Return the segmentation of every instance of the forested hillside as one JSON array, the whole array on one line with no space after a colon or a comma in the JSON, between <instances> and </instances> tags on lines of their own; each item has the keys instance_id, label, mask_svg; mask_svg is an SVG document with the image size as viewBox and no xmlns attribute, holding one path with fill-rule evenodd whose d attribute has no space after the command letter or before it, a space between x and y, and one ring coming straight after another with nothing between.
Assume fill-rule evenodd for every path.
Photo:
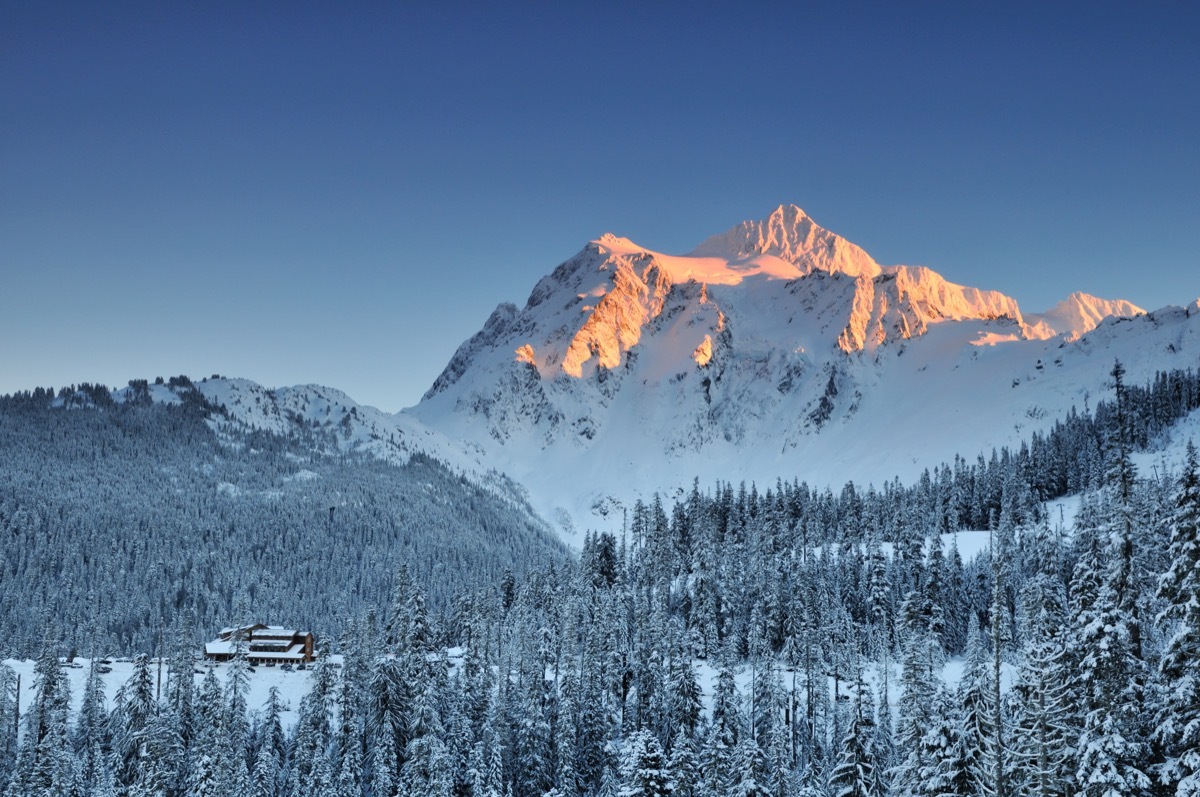
<instances>
[{"instance_id":1,"label":"forested hillside","mask_svg":"<svg viewBox=\"0 0 1200 797\"><path fill-rule=\"evenodd\" d=\"M57 398L43 391L0 398L0 653L25 656L35 653L48 624L60 632L65 649L102 654L161 651L163 639L181 632L195 643L234 621L235 611L258 620L310 628L322 635L336 633L345 618L386 600L396 568L404 562L428 594L433 611L440 612L459 590L567 553L525 508L480 489L435 462L417 455L402 467L323 446L319 435L283 437L222 425L221 437L213 430L222 413L180 382L181 403L165 404L137 398L114 402L108 390L96 385L61 391Z\"/></svg>"},{"instance_id":2,"label":"forested hillside","mask_svg":"<svg viewBox=\"0 0 1200 797\"><path fill-rule=\"evenodd\" d=\"M188 644L175 644L168 687L158 699L145 661L111 707L92 686L77 717L69 716L53 627L41 650L38 699L24 711L22 744L11 735L12 700L0 704L0 778L9 778L8 795L316 795L320 797L614 795L823 795L1193 795L1200 777L1200 464L1192 445L1179 473L1138 473L1131 453L1153 430L1158 391L1184 396L1162 419L1179 418L1197 394L1194 374L1174 374L1145 389L1128 389L1117 367L1113 399L1027 448L938 469L917 485L821 491L782 482L766 489L730 484L632 508L624 536L590 535L578 560L563 559L462 589L441 621L429 612L426 591L400 567L389 599L353 605L336 647L345 659L318 663L293 730L283 729L278 702L246 706L247 666L241 659L196 683ZM990 531L991 547L967 562L943 535L982 521ZM1063 529L1042 502L1071 484L1083 490L1072 527Z\"/></svg>"}]
</instances>

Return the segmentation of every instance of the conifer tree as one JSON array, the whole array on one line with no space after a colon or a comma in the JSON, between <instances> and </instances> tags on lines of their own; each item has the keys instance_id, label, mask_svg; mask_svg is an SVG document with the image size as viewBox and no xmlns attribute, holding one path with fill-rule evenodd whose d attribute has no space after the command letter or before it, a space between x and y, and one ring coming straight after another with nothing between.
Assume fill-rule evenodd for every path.
<instances>
[{"instance_id":1,"label":"conifer tree","mask_svg":"<svg viewBox=\"0 0 1200 797\"><path fill-rule=\"evenodd\" d=\"M790 797L793 790L794 765L791 748L791 733L785 722L789 706L789 699L778 683L778 675L772 672L772 678L776 680L772 693L772 702L769 707L770 719L765 728L765 739L762 744L765 761L765 770L763 786L765 794L775 797Z\"/></svg>"},{"instance_id":2,"label":"conifer tree","mask_svg":"<svg viewBox=\"0 0 1200 797\"><path fill-rule=\"evenodd\" d=\"M74 757L70 742L68 725L69 687L59 667L53 635L47 630L34 670L34 685L36 695L26 715L22 744L7 792L8 797L69 797L78 786Z\"/></svg>"},{"instance_id":3,"label":"conifer tree","mask_svg":"<svg viewBox=\"0 0 1200 797\"><path fill-rule=\"evenodd\" d=\"M290 789L295 792L310 782L326 781L331 787L333 780L333 772L329 760L333 737L332 721L335 703L335 675L327 656L318 657L309 677L310 689L302 699L293 738L291 766L288 773Z\"/></svg>"},{"instance_id":4,"label":"conifer tree","mask_svg":"<svg viewBox=\"0 0 1200 797\"><path fill-rule=\"evenodd\" d=\"M186 781L182 780L186 769L183 762L187 752L173 718L161 712L152 717L140 740L142 744L145 759L138 771L137 779L129 790L130 797L163 797L181 793ZM246 794L246 781L231 777L226 781L228 790ZM244 761L235 757L232 763L241 767L244 773Z\"/></svg>"},{"instance_id":5,"label":"conifer tree","mask_svg":"<svg viewBox=\"0 0 1200 797\"><path fill-rule=\"evenodd\" d=\"M271 744L263 742L257 749L250 775L250 797L277 797L279 790L281 763L276 752Z\"/></svg>"},{"instance_id":6,"label":"conifer tree","mask_svg":"<svg viewBox=\"0 0 1200 797\"><path fill-rule=\"evenodd\" d=\"M16 672L6 664L0 661L0 794L3 794L13 771L17 759L18 739L17 729L18 721L18 701L17 688L18 680Z\"/></svg>"},{"instance_id":7,"label":"conifer tree","mask_svg":"<svg viewBox=\"0 0 1200 797\"><path fill-rule=\"evenodd\" d=\"M507 691L513 699L510 709L512 713L513 745L516 764L512 780L514 791L519 797L542 794L553 785L553 762L551 758L551 729L548 713L548 685L539 664L537 670L526 674L524 688L515 688Z\"/></svg>"},{"instance_id":8,"label":"conifer tree","mask_svg":"<svg viewBox=\"0 0 1200 797\"><path fill-rule=\"evenodd\" d=\"M363 789L363 757L364 735L362 718L359 713L359 696L354 692L355 683L344 676L338 691L338 726L335 744L336 767L335 769L337 797L361 797ZM343 675L347 666L344 659Z\"/></svg>"},{"instance_id":9,"label":"conifer tree","mask_svg":"<svg viewBox=\"0 0 1200 797\"><path fill-rule=\"evenodd\" d=\"M694 737L699 726L703 704L701 690L691 659L682 643L675 646L666 668L666 682L663 689L669 695L669 721L666 728L673 736L681 732L690 737Z\"/></svg>"},{"instance_id":10,"label":"conifer tree","mask_svg":"<svg viewBox=\"0 0 1200 797\"><path fill-rule=\"evenodd\" d=\"M654 735L646 728L627 736L621 758L619 796L624 797L664 797L670 793L669 787L671 778L662 749Z\"/></svg>"},{"instance_id":11,"label":"conifer tree","mask_svg":"<svg viewBox=\"0 0 1200 797\"><path fill-rule=\"evenodd\" d=\"M878 770L873 744L875 735L873 703L869 687L865 684L860 668L853 683L853 711L846 732L841 741L838 762L831 775L830 786L835 797L883 797L884 793L881 774Z\"/></svg>"},{"instance_id":12,"label":"conifer tree","mask_svg":"<svg viewBox=\"0 0 1200 797\"><path fill-rule=\"evenodd\" d=\"M222 703L222 689L213 668L208 668L200 687L196 703L197 710L194 715L194 735L189 750L191 761L187 771L186 792L190 797L219 794L222 787L220 777L223 770L222 754L224 750L222 744L224 713L221 709Z\"/></svg>"},{"instance_id":13,"label":"conifer tree","mask_svg":"<svg viewBox=\"0 0 1200 797\"><path fill-rule=\"evenodd\" d=\"M973 792L980 795L994 794L994 741L996 734L994 723L995 713L986 642L973 616L970 621L967 654L962 681L959 688L959 700L961 708L961 734Z\"/></svg>"},{"instance_id":14,"label":"conifer tree","mask_svg":"<svg viewBox=\"0 0 1200 797\"><path fill-rule=\"evenodd\" d=\"M573 694L574 678L566 678L558 702L557 720L554 728L555 770L555 787L561 797L576 797L579 792L579 778L576 768L576 720L575 703Z\"/></svg>"},{"instance_id":15,"label":"conifer tree","mask_svg":"<svg viewBox=\"0 0 1200 797\"><path fill-rule=\"evenodd\" d=\"M890 700L890 665L885 657L879 669L879 698L875 721L875 737L873 745L875 753L877 770L885 792L890 792L892 773L897 763L896 746L894 736L894 724Z\"/></svg>"},{"instance_id":16,"label":"conifer tree","mask_svg":"<svg viewBox=\"0 0 1200 797\"><path fill-rule=\"evenodd\" d=\"M250 677L249 665L246 659L245 643L238 645L234 655L227 667L224 701L225 713L223 737L227 745L230 760L226 762L226 783L230 788L244 792L248 790L249 776L249 760L247 754L250 733L246 695L249 691Z\"/></svg>"},{"instance_id":17,"label":"conifer tree","mask_svg":"<svg viewBox=\"0 0 1200 797\"><path fill-rule=\"evenodd\" d=\"M1076 780L1083 794L1089 797L1108 797L1116 794L1135 795L1145 793L1151 782L1142 768L1148 760L1149 750L1139 730L1143 717L1145 673L1144 664L1136 654L1132 627L1137 621L1121 608L1119 593L1126 581L1126 562L1120 552L1122 536L1110 538L1111 564L1101 581L1092 570L1102 566L1092 555L1079 559L1072 585L1082 593L1072 618L1074 634L1073 643L1082 653L1079 663L1080 692L1085 710L1084 729L1079 742L1080 752Z\"/></svg>"},{"instance_id":18,"label":"conifer tree","mask_svg":"<svg viewBox=\"0 0 1200 797\"><path fill-rule=\"evenodd\" d=\"M678 797L694 797L700 790L700 776L697 747L694 739L681 729L677 734L672 744L668 764L671 779L668 785L669 793Z\"/></svg>"},{"instance_id":19,"label":"conifer tree","mask_svg":"<svg viewBox=\"0 0 1200 797\"><path fill-rule=\"evenodd\" d=\"M736 761L735 752L740 736L740 721L737 708L738 700L733 664L725 659L718 674L707 735L701 751L701 769L707 794L724 795L735 783Z\"/></svg>"},{"instance_id":20,"label":"conifer tree","mask_svg":"<svg viewBox=\"0 0 1200 797\"><path fill-rule=\"evenodd\" d=\"M1074 657L1067 645L1067 610L1056 542L1043 522L1032 535L1028 564L1033 571L1022 592L1022 613L1025 632L1016 678L1011 690L1013 708L1012 793L1046 796L1070 794L1075 769L1074 742L1082 731L1081 716L1074 708L1078 700L1073 683Z\"/></svg>"},{"instance_id":21,"label":"conifer tree","mask_svg":"<svg viewBox=\"0 0 1200 797\"><path fill-rule=\"evenodd\" d=\"M260 725L259 751L264 747L269 748L270 758L281 771L286 766L289 750L289 744L283 729L282 720L283 704L278 687L272 686L268 691L268 697L262 709L262 719Z\"/></svg>"},{"instance_id":22,"label":"conifer tree","mask_svg":"<svg viewBox=\"0 0 1200 797\"><path fill-rule=\"evenodd\" d=\"M930 713L931 725L920 741L921 753L917 757L922 763L916 777L908 780L906 790L902 794L924 797L947 797L974 794L974 786L968 753L964 744L962 712L943 684L938 687Z\"/></svg>"},{"instance_id":23,"label":"conifer tree","mask_svg":"<svg viewBox=\"0 0 1200 797\"><path fill-rule=\"evenodd\" d=\"M137 780L140 767L145 758L146 732L151 722L158 712L153 679L148 657L143 654L135 657L133 673L130 678L118 691L115 707L110 719L112 751L115 763L115 772L119 784L130 785Z\"/></svg>"},{"instance_id":24,"label":"conifer tree","mask_svg":"<svg viewBox=\"0 0 1200 797\"><path fill-rule=\"evenodd\" d=\"M1189 441L1175 502L1168 553L1170 565L1159 581L1158 597L1167 603L1157 619L1166 632L1168 641L1161 660L1160 673L1164 684L1165 696L1154 736L1165 750L1167 757L1160 779L1178 795L1200 795L1200 464L1195 446Z\"/></svg>"},{"instance_id":25,"label":"conifer tree","mask_svg":"<svg viewBox=\"0 0 1200 797\"><path fill-rule=\"evenodd\" d=\"M89 751L94 744L98 744L103 751L109 744L105 686L97 662L93 659L90 665L88 677L85 683L83 695L73 734L74 747L78 752Z\"/></svg>"},{"instance_id":26,"label":"conifer tree","mask_svg":"<svg viewBox=\"0 0 1200 797\"><path fill-rule=\"evenodd\" d=\"M168 670L168 678L164 692L165 698L164 711L172 726L171 732L185 749L177 762L177 770L174 775L174 781L181 790L190 777L190 749L194 740L195 682L191 648L188 642L184 625L181 620L175 636L174 648Z\"/></svg>"},{"instance_id":27,"label":"conifer tree","mask_svg":"<svg viewBox=\"0 0 1200 797\"><path fill-rule=\"evenodd\" d=\"M739 737L733 756L732 786L726 793L731 797L761 797L765 792L766 787L765 776L766 760L761 746L748 726Z\"/></svg>"},{"instance_id":28,"label":"conifer tree","mask_svg":"<svg viewBox=\"0 0 1200 797\"><path fill-rule=\"evenodd\" d=\"M896 741L904 757L894 771L893 786L902 794L918 794L920 774L928 764L921 742L926 733L933 725L932 710L945 654L934 630L936 624L929 613L922 611L921 600L911 592L901 608L902 652L901 691L897 707L898 711Z\"/></svg>"},{"instance_id":29,"label":"conifer tree","mask_svg":"<svg viewBox=\"0 0 1200 797\"><path fill-rule=\"evenodd\" d=\"M988 786L983 793L997 797L1007 797L1009 791L1007 786L1008 774L1006 721L1001 689L1002 669L1002 655L1014 635L1015 613L1008 609L1009 585L1013 580L1015 552L1011 524L1006 518L1010 513L1006 508L1002 513L1000 527L994 535L991 556L992 581L991 632L991 661L989 683L991 716L990 721L991 736L986 740L990 769L987 775Z\"/></svg>"},{"instance_id":30,"label":"conifer tree","mask_svg":"<svg viewBox=\"0 0 1200 797\"><path fill-rule=\"evenodd\" d=\"M610 764L607 745L614 732L616 721L615 697L609 687L609 678L604 668L605 660L598 652L585 651L580 667L578 714L576 733L575 765L581 785L586 789L594 789L600 782L605 766Z\"/></svg>"},{"instance_id":31,"label":"conifer tree","mask_svg":"<svg viewBox=\"0 0 1200 797\"><path fill-rule=\"evenodd\" d=\"M98 743L94 743L87 758L87 764L80 771L80 781L83 785L83 797L117 797L117 787L108 756L103 753Z\"/></svg>"},{"instance_id":32,"label":"conifer tree","mask_svg":"<svg viewBox=\"0 0 1200 797\"><path fill-rule=\"evenodd\" d=\"M398 780L402 757L409 740L409 713L413 698L410 667L407 659L390 654L378 658L373 664L369 688L367 730L371 752L368 757L368 767L375 792L383 793L393 791ZM299 755L301 738L298 731L296 738L296 750Z\"/></svg>"},{"instance_id":33,"label":"conifer tree","mask_svg":"<svg viewBox=\"0 0 1200 797\"><path fill-rule=\"evenodd\" d=\"M411 714L409 737L401 778L404 793L427 795L431 797L449 797L453 787L453 773L448 770L450 761L442 737L444 731L441 721L436 685L431 680L418 695Z\"/></svg>"}]
</instances>

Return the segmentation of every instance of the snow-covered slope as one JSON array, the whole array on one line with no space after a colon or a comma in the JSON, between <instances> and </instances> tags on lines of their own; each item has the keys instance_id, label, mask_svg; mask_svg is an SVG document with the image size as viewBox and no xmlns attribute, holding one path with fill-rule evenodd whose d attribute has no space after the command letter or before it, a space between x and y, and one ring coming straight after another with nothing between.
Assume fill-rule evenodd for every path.
<instances>
[{"instance_id":1,"label":"snow-covered slope","mask_svg":"<svg viewBox=\"0 0 1200 797\"><path fill-rule=\"evenodd\" d=\"M1156 369L1194 366L1200 349L1197 305L1137 316L1138 307L1077 294L1042 316L1023 317L1015 301L1001 293L955 285L928 268L879 265L855 245L822 228L796 207L779 207L764 221L743 223L683 256L664 255L610 234L593 241L536 285L523 309L502 303L476 335L463 344L419 404L405 412L454 440L472 441L487 462L527 486L536 507L569 531L621 520L611 512L636 497L719 478L764 481L795 477L823 485L913 477L926 466L1018 439L1105 394L1114 358L1126 362L1131 384L1151 378Z\"/></svg>"},{"instance_id":2,"label":"snow-covered slope","mask_svg":"<svg viewBox=\"0 0 1200 797\"><path fill-rule=\"evenodd\" d=\"M213 378L195 382L195 387L209 402L226 410L229 419L213 421L219 431L227 424L286 435L302 431L319 436L343 451L368 453L388 461L404 462L416 452L428 453L460 468L469 467L475 463L464 459L465 449L409 417L392 415L371 407L360 405L340 390L316 385L305 385L269 389L247 379Z\"/></svg>"}]
</instances>

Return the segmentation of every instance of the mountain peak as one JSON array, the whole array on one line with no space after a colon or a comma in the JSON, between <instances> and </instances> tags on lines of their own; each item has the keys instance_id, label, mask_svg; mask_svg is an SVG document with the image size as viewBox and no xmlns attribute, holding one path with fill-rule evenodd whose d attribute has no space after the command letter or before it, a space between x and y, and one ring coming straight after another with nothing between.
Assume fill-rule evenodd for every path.
<instances>
[{"instance_id":1,"label":"mountain peak","mask_svg":"<svg viewBox=\"0 0 1200 797\"><path fill-rule=\"evenodd\" d=\"M633 254L648 251L629 239L614 234L610 232L606 232L592 242L598 250L606 254Z\"/></svg>"},{"instance_id":2,"label":"mountain peak","mask_svg":"<svg viewBox=\"0 0 1200 797\"><path fill-rule=\"evenodd\" d=\"M745 221L722 234L708 238L689 254L694 256L723 258L733 261L742 261L765 255L776 257L794 265L803 273L821 271L873 278L882 273L881 267L861 248L838 235L821 227L799 207L789 204L780 204L762 221Z\"/></svg>"},{"instance_id":3,"label":"mountain peak","mask_svg":"<svg viewBox=\"0 0 1200 797\"><path fill-rule=\"evenodd\" d=\"M804 210L793 204L779 204L772 212L768 218L770 220L778 219L783 222L788 222L793 223L801 219L805 219L809 218Z\"/></svg>"},{"instance_id":4,"label":"mountain peak","mask_svg":"<svg viewBox=\"0 0 1200 797\"><path fill-rule=\"evenodd\" d=\"M1098 326L1107 317L1132 317L1144 314L1145 310L1125 300L1107 300L1082 292L1075 292L1044 313L1030 315L1027 320L1034 329L1042 325L1041 335L1046 337L1063 335L1070 340L1075 340Z\"/></svg>"}]
</instances>

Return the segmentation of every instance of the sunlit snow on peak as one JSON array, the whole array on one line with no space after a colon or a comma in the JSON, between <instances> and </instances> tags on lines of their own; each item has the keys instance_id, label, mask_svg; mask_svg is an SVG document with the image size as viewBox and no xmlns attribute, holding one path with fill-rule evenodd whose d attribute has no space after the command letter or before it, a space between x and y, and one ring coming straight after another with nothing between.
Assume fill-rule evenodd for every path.
<instances>
[{"instance_id":1,"label":"sunlit snow on peak","mask_svg":"<svg viewBox=\"0 0 1200 797\"><path fill-rule=\"evenodd\" d=\"M881 267L860 247L818 225L801 209L793 205L781 205L762 221L745 221L722 234L710 237L689 254L699 257L718 257L733 262L748 261L763 255L773 256L795 266L801 275L816 270L858 276L875 277L881 273Z\"/></svg>"},{"instance_id":2,"label":"sunlit snow on peak","mask_svg":"<svg viewBox=\"0 0 1200 797\"><path fill-rule=\"evenodd\" d=\"M1029 314L1028 321L1031 326L1038 328L1041 333L1040 337L1050 337L1061 335L1070 340L1076 340L1097 327L1106 317L1133 317L1145 314L1145 310L1125 300L1107 300L1082 292L1075 292L1043 314Z\"/></svg>"}]
</instances>

